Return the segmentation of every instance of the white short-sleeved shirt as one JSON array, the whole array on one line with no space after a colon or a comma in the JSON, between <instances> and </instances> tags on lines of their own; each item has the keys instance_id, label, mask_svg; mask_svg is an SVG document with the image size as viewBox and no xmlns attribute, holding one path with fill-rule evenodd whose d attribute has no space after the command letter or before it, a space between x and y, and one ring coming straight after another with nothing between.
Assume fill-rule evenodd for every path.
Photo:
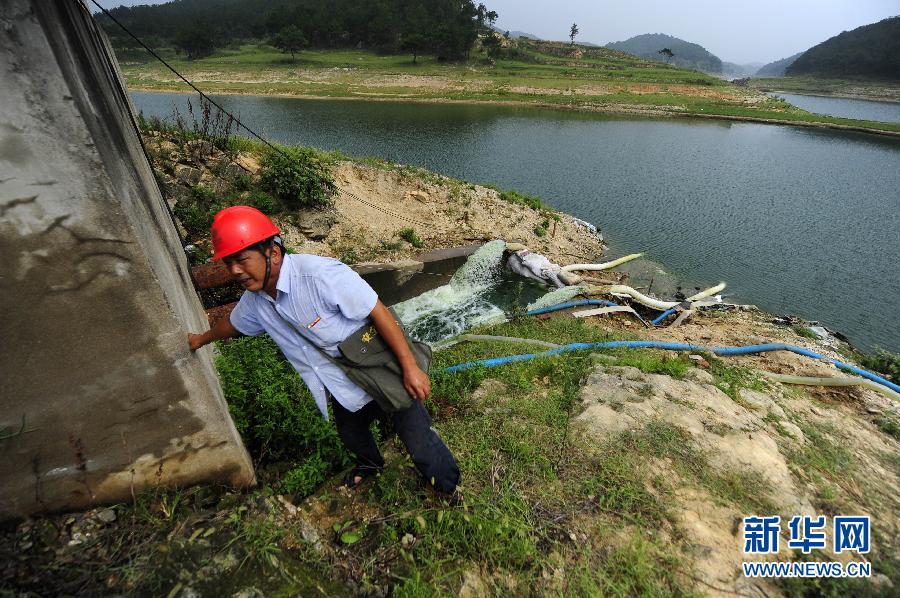
<instances>
[{"instance_id":1,"label":"white short-sleeved shirt","mask_svg":"<svg viewBox=\"0 0 900 598\"><path fill-rule=\"evenodd\" d=\"M377 294L357 273L338 260L307 254L285 255L276 285L277 292L275 301L265 292L244 292L230 316L231 323L241 333L252 336L268 333L308 386L321 413L327 420L326 388L345 409L354 413L373 399L356 385L335 365L309 344L313 342L333 356L339 356L337 345L365 324L378 299Z\"/></svg>"}]
</instances>

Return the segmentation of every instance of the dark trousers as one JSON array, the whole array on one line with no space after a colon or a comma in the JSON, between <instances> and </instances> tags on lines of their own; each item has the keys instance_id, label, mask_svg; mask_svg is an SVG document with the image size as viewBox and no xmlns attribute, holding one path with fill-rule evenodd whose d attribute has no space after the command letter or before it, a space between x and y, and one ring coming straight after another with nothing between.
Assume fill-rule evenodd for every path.
<instances>
[{"instance_id":1,"label":"dark trousers","mask_svg":"<svg viewBox=\"0 0 900 598\"><path fill-rule=\"evenodd\" d=\"M390 421L407 449L416 467L425 480L433 485L436 490L451 493L460 481L460 472L454 457L432 426L430 415L419 401L414 401L410 408L397 412L385 413L374 400L356 412L347 411L332 396L331 401L338 434L346 448L356 455L358 468L382 469L384 461L370 429L371 423L377 419L383 422Z\"/></svg>"}]
</instances>

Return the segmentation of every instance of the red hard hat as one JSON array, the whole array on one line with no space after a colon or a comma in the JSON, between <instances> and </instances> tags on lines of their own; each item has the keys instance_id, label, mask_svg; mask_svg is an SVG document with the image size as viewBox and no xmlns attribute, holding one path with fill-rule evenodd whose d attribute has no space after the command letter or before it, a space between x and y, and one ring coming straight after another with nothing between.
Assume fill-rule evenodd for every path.
<instances>
[{"instance_id":1,"label":"red hard hat","mask_svg":"<svg viewBox=\"0 0 900 598\"><path fill-rule=\"evenodd\" d=\"M280 233L279 228L262 212L250 206L234 206L223 209L216 214L211 229L212 242L215 250L212 260L217 260L240 251Z\"/></svg>"}]
</instances>

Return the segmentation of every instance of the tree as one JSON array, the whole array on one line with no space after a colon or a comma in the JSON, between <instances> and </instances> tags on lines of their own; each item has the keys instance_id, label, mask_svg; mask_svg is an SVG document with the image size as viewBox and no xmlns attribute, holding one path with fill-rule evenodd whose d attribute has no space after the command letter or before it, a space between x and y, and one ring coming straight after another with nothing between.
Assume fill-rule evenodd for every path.
<instances>
[{"instance_id":1,"label":"tree","mask_svg":"<svg viewBox=\"0 0 900 598\"><path fill-rule=\"evenodd\" d=\"M211 30L207 27L196 23L195 25L181 29L175 36L173 42L177 51L187 54L188 59L192 60L204 57L213 54L216 46L216 40Z\"/></svg>"},{"instance_id":2,"label":"tree","mask_svg":"<svg viewBox=\"0 0 900 598\"><path fill-rule=\"evenodd\" d=\"M576 23L573 23L571 26L569 35L571 42L572 45L574 45L574 40L577 35L580 32Z\"/></svg>"},{"instance_id":3,"label":"tree","mask_svg":"<svg viewBox=\"0 0 900 598\"><path fill-rule=\"evenodd\" d=\"M277 48L283 53L290 53L292 62L295 58L295 53L308 45L308 42L301 31L294 25L290 25L281 29L271 41L272 45Z\"/></svg>"},{"instance_id":4,"label":"tree","mask_svg":"<svg viewBox=\"0 0 900 598\"><path fill-rule=\"evenodd\" d=\"M674 54L671 49L666 47L658 51L658 53L666 57L666 62L669 63L670 59L674 57Z\"/></svg>"},{"instance_id":5,"label":"tree","mask_svg":"<svg viewBox=\"0 0 900 598\"><path fill-rule=\"evenodd\" d=\"M417 59L417 55L426 49L428 43L427 39L423 34L417 33L412 33L404 36L401 45L401 49L411 52L413 55L413 62L416 63Z\"/></svg>"}]
</instances>

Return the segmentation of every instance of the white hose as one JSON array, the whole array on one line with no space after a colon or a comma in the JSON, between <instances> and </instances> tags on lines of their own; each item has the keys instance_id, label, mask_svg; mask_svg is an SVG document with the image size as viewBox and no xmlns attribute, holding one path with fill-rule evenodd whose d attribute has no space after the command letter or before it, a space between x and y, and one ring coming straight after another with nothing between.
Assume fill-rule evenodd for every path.
<instances>
[{"instance_id":1,"label":"white hose","mask_svg":"<svg viewBox=\"0 0 900 598\"><path fill-rule=\"evenodd\" d=\"M891 389L884 386L863 378L851 377L810 377L786 375L771 372L761 371L760 373L766 377L778 382L789 384L838 387L853 386L862 386L877 392L895 400L900 401L900 394Z\"/></svg>"},{"instance_id":2,"label":"white hose","mask_svg":"<svg viewBox=\"0 0 900 598\"><path fill-rule=\"evenodd\" d=\"M662 311L670 309L678 305L681 302L669 302L656 299L643 294L629 286L621 285L612 285L605 291L615 295L624 295L629 296L638 302L648 307ZM715 286L700 292L688 299L690 301L704 298L717 293L726 287L726 283L723 282Z\"/></svg>"},{"instance_id":3,"label":"white hose","mask_svg":"<svg viewBox=\"0 0 900 598\"><path fill-rule=\"evenodd\" d=\"M721 282L717 285L709 288L688 298L688 301L694 301L705 298L718 293L725 289L727 285L725 282Z\"/></svg>"},{"instance_id":4,"label":"white hose","mask_svg":"<svg viewBox=\"0 0 900 598\"><path fill-rule=\"evenodd\" d=\"M582 271L598 271L612 268L642 256L644 253L638 253L625 256L609 262L596 264L574 264L562 267L561 272Z\"/></svg>"}]
</instances>

